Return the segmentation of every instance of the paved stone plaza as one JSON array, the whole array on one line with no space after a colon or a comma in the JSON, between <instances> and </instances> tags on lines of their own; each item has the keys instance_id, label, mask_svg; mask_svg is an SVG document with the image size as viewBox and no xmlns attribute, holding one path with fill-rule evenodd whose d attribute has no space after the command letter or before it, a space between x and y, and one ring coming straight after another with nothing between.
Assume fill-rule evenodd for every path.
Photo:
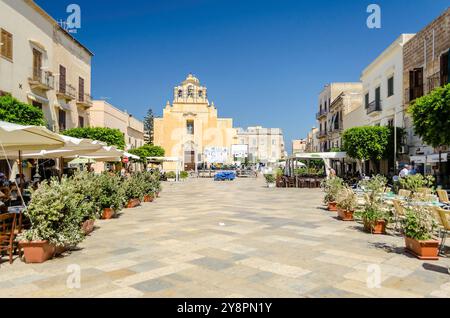
<instances>
[{"instance_id":1,"label":"paved stone plaza","mask_svg":"<svg viewBox=\"0 0 450 318\"><path fill-rule=\"evenodd\" d=\"M238 179L233 182L215 182L209 179L190 180L179 184L165 183L161 198L136 209L126 210L117 219L97 222L97 229L80 245L79 250L42 264L26 264L17 259L11 266L5 261L0 266L0 296L31 297L426 297L450 297L450 276L447 271L450 260L442 258L438 261L423 262L405 253L403 238L398 236L373 236L362 231L362 225L356 222L345 223L336 219L336 215L323 209L321 191L314 189L265 189L263 179ZM381 273L380 288L369 288L368 283L376 286L376 274L379 268ZM81 268L81 286L76 288L76 278L77 268Z\"/></svg>"}]
</instances>

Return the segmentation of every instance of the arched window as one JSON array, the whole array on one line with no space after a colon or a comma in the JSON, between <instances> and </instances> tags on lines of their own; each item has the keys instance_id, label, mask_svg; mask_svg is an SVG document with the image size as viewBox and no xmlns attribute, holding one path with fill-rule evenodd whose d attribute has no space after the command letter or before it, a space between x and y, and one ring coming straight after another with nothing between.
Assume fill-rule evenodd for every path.
<instances>
[{"instance_id":1,"label":"arched window","mask_svg":"<svg viewBox=\"0 0 450 318\"><path fill-rule=\"evenodd\" d=\"M201 99L203 96L203 91L201 90L199 90L198 95Z\"/></svg>"},{"instance_id":2,"label":"arched window","mask_svg":"<svg viewBox=\"0 0 450 318\"><path fill-rule=\"evenodd\" d=\"M193 86L189 86L188 89L188 97L193 97L193 89L194 91Z\"/></svg>"},{"instance_id":3,"label":"arched window","mask_svg":"<svg viewBox=\"0 0 450 318\"><path fill-rule=\"evenodd\" d=\"M180 90L178 90L178 96L180 99L183 95L183 92L180 88Z\"/></svg>"}]
</instances>

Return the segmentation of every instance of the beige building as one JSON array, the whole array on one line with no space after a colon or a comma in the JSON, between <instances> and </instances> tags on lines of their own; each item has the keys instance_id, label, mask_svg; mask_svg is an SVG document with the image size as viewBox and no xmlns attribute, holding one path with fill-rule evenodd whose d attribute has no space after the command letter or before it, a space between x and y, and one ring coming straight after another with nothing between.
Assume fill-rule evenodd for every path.
<instances>
[{"instance_id":1,"label":"beige building","mask_svg":"<svg viewBox=\"0 0 450 318\"><path fill-rule=\"evenodd\" d=\"M315 115L319 125L318 137L320 145L319 152L325 152L329 151L333 148L340 148L342 145L341 138L341 134L344 128L343 125L343 121L346 114L357 108L361 103L362 83L332 83L325 86L325 87L319 95L319 112Z\"/></svg>"},{"instance_id":2,"label":"beige building","mask_svg":"<svg viewBox=\"0 0 450 318\"><path fill-rule=\"evenodd\" d=\"M126 150L134 149L144 145L144 126L143 122L135 118L127 112L119 109L105 101L95 100L90 110L90 127L105 127L119 129L124 135L126 146Z\"/></svg>"},{"instance_id":3,"label":"beige building","mask_svg":"<svg viewBox=\"0 0 450 318\"><path fill-rule=\"evenodd\" d=\"M278 161L286 156L285 149L284 139L282 130L279 128L264 128L260 126L256 126L254 127L249 127L246 129L239 128L237 132L237 139L239 144L244 144L248 145L249 161L252 162L260 162L265 163Z\"/></svg>"},{"instance_id":4,"label":"beige building","mask_svg":"<svg viewBox=\"0 0 450 318\"><path fill-rule=\"evenodd\" d=\"M307 143L307 139L301 139L297 140L292 140L292 154L300 153L304 153L306 150Z\"/></svg>"},{"instance_id":5,"label":"beige building","mask_svg":"<svg viewBox=\"0 0 450 318\"><path fill-rule=\"evenodd\" d=\"M54 131L58 131L86 125L89 121L88 109L92 106L90 94L91 90L91 59L93 55L89 50L58 25L56 21L31 0L1 0L0 5L0 29L1 37L0 60L0 94L10 93L19 100L33 105L42 109L49 128Z\"/></svg>"},{"instance_id":6,"label":"beige building","mask_svg":"<svg viewBox=\"0 0 450 318\"><path fill-rule=\"evenodd\" d=\"M224 163L232 163L231 145L236 143L236 131L233 127L233 122L231 118L218 118L217 109L214 104L209 102L206 87L201 85L199 80L190 73L180 86L175 87L173 92L174 96L172 106L168 101L163 111L163 117L154 119L154 144L164 148L167 157L178 157L184 170L196 170L199 164ZM165 167L166 170L176 170L175 164L168 163Z\"/></svg>"},{"instance_id":7,"label":"beige building","mask_svg":"<svg viewBox=\"0 0 450 318\"><path fill-rule=\"evenodd\" d=\"M307 135L306 139L306 143L305 152L309 153L320 152L320 145L318 136L319 132L319 129L315 127L313 127Z\"/></svg>"},{"instance_id":8,"label":"beige building","mask_svg":"<svg viewBox=\"0 0 450 318\"><path fill-rule=\"evenodd\" d=\"M450 7L438 17L413 37L409 42L405 44L403 51L403 83L404 97L405 119L405 126L407 133L407 146L404 152L414 159L424 159L423 156L436 154L439 150L426 145L419 137L415 135L412 120L406 111L412 101L431 92L435 88L448 84L450 69L449 65L450 41ZM450 163L446 163L446 172L450 171ZM444 147L443 151L447 152L450 151L450 147Z\"/></svg>"}]
</instances>

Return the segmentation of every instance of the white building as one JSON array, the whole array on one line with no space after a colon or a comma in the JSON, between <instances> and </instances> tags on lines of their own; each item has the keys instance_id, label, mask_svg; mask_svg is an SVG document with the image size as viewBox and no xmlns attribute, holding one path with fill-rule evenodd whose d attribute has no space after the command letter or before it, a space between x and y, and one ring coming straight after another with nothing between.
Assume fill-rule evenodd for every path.
<instances>
[{"instance_id":1,"label":"white building","mask_svg":"<svg viewBox=\"0 0 450 318\"><path fill-rule=\"evenodd\" d=\"M35 106L43 110L49 129L58 131L88 125L88 110L92 105L90 94L91 90L91 59L93 55L89 50L58 25L55 20L31 0L1 0L0 5L0 27L2 46L0 53L0 95L9 94L21 101Z\"/></svg>"},{"instance_id":2,"label":"white building","mask_svg":"<svg viewBox=\"0 0 450 318\"><path fill-rule=\"evenodd\" d=\"M368 66L362 71L361 80L363 85L364 107L366 115L363 122L359 125L371 125L394 126L394 116L395 118L395 127L403 127L404 120L403 115L403 47L415 34L402 34L387 48Z\"/></svg>"},{"instance_id":3,"label":"white building","mask_svg":"<svg viewBox=\"0 0 450 318\"><path fill-rule=\"evenodd\" d=\"M240 145L248 145L249 159L250 162L261 162L265 163L270 162L275 162L285 157L286 156L285 149L284 139L282 130L279 128L264 128L260 126L249 127L245 130L241 128L237 128L237 140Z\"/></svg>"}]
</instances>

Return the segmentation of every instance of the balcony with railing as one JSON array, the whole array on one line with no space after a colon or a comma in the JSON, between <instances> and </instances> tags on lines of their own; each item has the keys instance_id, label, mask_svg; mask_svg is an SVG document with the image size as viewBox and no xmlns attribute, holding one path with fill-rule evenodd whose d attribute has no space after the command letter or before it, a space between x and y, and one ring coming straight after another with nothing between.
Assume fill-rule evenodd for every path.
<instances>
[{"instance_id":1,"label":"balcony with railing","mask_svg":"<svg viewBox=\"0 0 450 318\"><path fill-rule=\"evenodd\" d=\"M319 138L323 138L327 136L327 131L325 130L321 130L320 132L319 130L318 136Z\"/></svg>"},{"instance_id":2,"label":"balcony with railing","mask_svg":"<svg viewBox=\"0 0 450 318\"><path fill-rule=\"evenodd\" d=\"M321 109L316 115L316 119L319 119L327 115L328 111L324 109Z\"/></svg>"},{"instance_id":3,"label":"balcony with railing","mask_svg":"<svg viewBox=\"0 0 450 318\"><path fill-rule=\"evenodd\" d=\"M368 115L376 115L377 113L382 111L382 107L381 102L380 100L377 100L370 102L366 109Z\"/></svg>"},{"instance_id":4,"label":"balcony with railing","mask_svg":"<svg viewBox=\"0 0 450 318\"><path fill-rule=\"evenodd\" d=\"M29 83L31 87L31 88L35 88L45 90L50 90L54 89L54 81L55 83L54 77L51 72L35 68L32 68L30 72Z\"/></svg>"},{"instance_id":5,"label":"balcony with railing","mask_svg":"<svg viewBox=\"0 0 450 318\"><path fill-rule=\"evenodd\" d=\"M80 94L82 93L78 94L77 104L84 107L91 107L93 106L92 99L91 95L87 94Z\"/></svg>"},{"instance_id":6,"label":"balcony with railing","mask_svg":"<svg viewBox=\"0 0 450 318\"><path fill-rule=\"evenodd\" d=\"M67 100L71 100L75 99L77 95L76 92L76 88L73 86L69 84L64 84L60 83L57 88L57 95Z\"/></svg>"}]
</instances>

